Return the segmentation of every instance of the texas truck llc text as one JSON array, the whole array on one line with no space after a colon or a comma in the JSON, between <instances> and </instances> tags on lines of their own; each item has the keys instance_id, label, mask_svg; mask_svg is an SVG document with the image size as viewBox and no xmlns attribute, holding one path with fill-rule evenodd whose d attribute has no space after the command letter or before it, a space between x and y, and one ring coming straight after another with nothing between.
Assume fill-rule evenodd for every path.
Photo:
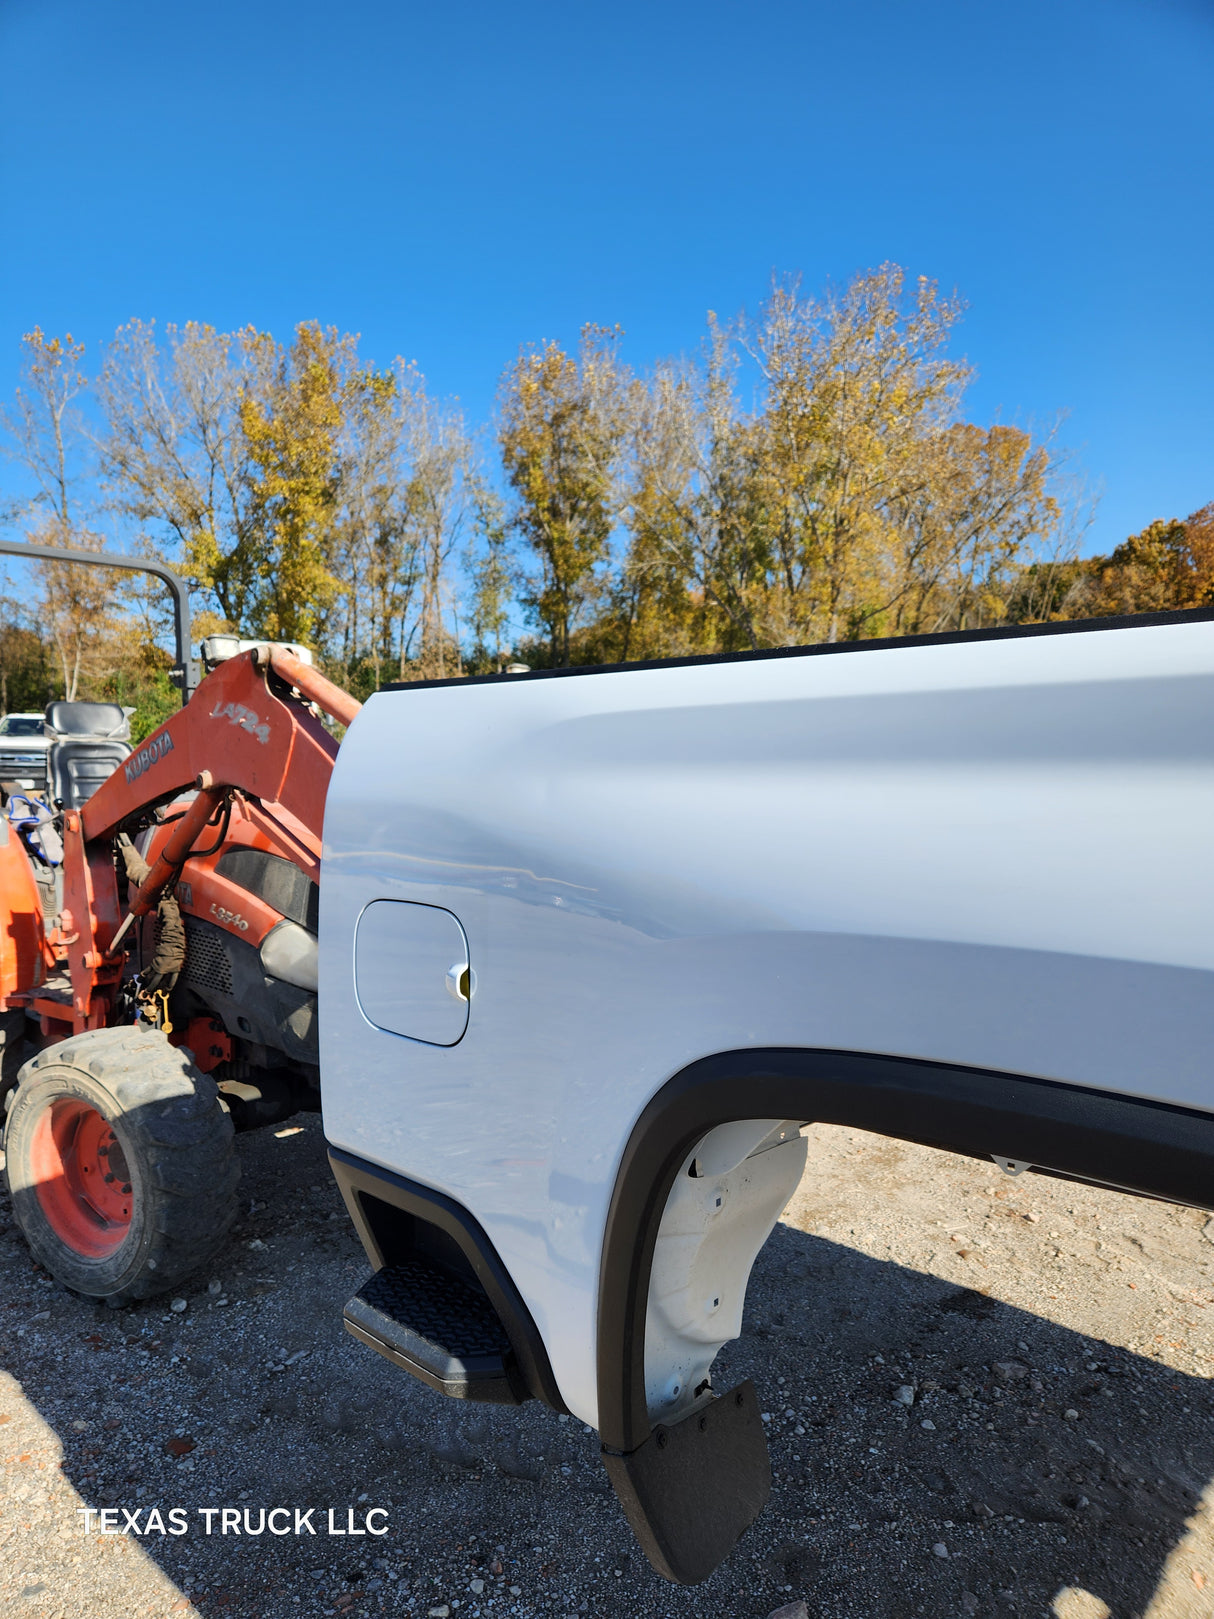
<instances>
[{"instance_id":1,"label":"texas truck llc text","mask_svg":"<svg viewBox=\"0 0 1214 1619\"><path fill-rule=\"evenodd\" d=\"M388 1533L387 1510L373 1508L357 1514L353 1508L333 1509L201 1507L193 1509L206 1534L258 1536L267 1532L273 1535L381 1536ZM191 1528L189 1509L142 1507L131 1510L124 1508L77 1508L77 1514L84 1519L84 1533L185 1536ZM318 1526L314 1515L326 1511Z\"/></svg>"}]
</instances>

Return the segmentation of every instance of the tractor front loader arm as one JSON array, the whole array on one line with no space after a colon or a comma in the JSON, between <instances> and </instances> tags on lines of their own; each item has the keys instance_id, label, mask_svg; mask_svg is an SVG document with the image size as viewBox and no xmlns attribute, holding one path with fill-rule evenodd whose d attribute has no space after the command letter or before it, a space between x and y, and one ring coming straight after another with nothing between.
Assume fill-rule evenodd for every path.
<instances>
[{"instance_id":1,"label":"tractor front loader arm","mask_svg":"<svg viewBox=\"0 0 1214 1619\"><path fill-rule=\"evenodd\" d=\"M319 873L324 804L338 744L308 705L313 704L348 726L360 709L358 702L282 647L265 645L225 661L201 683L191 702L172 716L134 751L81 809L64 817L64 903L61 925L71 979L70 1020L74 1034L106 1026L123 967L122 946L133 916L148 912L175 877L202 830L229 794L240 793L248 813L314 881ZM112 847L113 839L131 820L192 790L198 793L122 917Z\"/></svg>"},{"instance_id":2,"label":"tractor front loader arm","mask_svg":"<svg viewBox=\"0 0 1214 1619\"><path fill-rule=\"evenodd\" d=\"M111 839L130 817L195 787L200 772L209 771L216 787L236 789L268 806L281 806L319 841L326 792L338 744L304 704L288 696L292 685L321 706L341 707L351 720L360 705L283 649L267 647L244 653L219 665L200 685L191 703L174 714L125 760L79 812L85 844ZM271 670L281 683L277 692L271 687Z\"/></svg>"}]
</instances>

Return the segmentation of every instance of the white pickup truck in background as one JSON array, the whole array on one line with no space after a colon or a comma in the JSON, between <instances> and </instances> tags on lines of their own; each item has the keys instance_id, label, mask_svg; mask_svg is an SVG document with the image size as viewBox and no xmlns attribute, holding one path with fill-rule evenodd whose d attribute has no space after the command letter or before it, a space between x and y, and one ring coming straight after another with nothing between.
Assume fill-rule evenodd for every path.
<instances>
[{"instance_id":1,"label":"white pickup truck in background","mask_svg":"<svg viewBox=\"0 0 1214 1619\"><path fill-rule=\"evenodd\" d=\"M1203 1206L1214 1200L1214 838L1214 619L1198 613L590 670L407 685L372 696L341 746L325 810L319 980L323 1114L334 1169L377 1272L346 1310L350 1330L437 1388L456 1396L513 1401L535 1396L597 1428L613 1483L652 1562L673 1580L704 1579L762 1507L771 1479L755 1391L712 1388L713 1357L739 1331L749 1268L803 1171L805 1122L833 1122Z\"/></svg>"}]
</instances>

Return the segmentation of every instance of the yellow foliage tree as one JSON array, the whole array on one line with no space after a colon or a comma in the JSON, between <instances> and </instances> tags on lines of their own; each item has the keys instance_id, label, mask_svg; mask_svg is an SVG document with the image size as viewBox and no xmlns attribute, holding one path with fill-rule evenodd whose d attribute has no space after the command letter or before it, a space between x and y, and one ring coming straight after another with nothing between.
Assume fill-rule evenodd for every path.
<instances>
[{"instance_id":1,"label":"yellow foliage tree","mask_svg":"<svg viewBox=\"0 0 1214 1619\"><path fill-rule=\"evenodd\" d=\"M1155 521L1141 532L1128 538L1107 557L1090 558L1084 565L1085 587L1076 592L1072 616L1096 616L1178 610L1214 605L1214 503L1210 503L1184 520Z\"/></svg>"},{"instance_id":2,"label":"yellow foliage tree","mask_svg":"<svg viewBox=\"0 0 1214 1619\"><path fill-rule=\"evenodd\" d=\"M823 299L803 299L795 283L777 286L756 317L727 334L713 318L700 364L660 366L635 396L631 482L627 502L630 547L617 596L615 643L629 656L765 647L972 626L1000 621L1023 564L1056 541L1064 520L1052 447L1013 427L982 428L959 420L970 368L945 351L961 306L923 278L908 291L900 268L887 264ZM762 390L759 408L748 416L737 404L734 376L738 346L758 370Z\"/></svg>"},{"instance_id":3,"label":"yellow foliage tree","mask_svg":"<svg viewBox=\"0 0 1214 1619\"><path fill-rule=\"evenodd\" d=\"M546 634L551 661L560 667L570 664L571 636L601 597L613 523L616 463L627 429L626 379L615 352L620 330L586 325L576 357L554 343L522 353L506 374L501 387L499 444L506 478L517 497L513 523L535 561L525 586L524 601Z\"/></svg>"},{"instance_id":4,"label":"yellow foliage tree","mask_svg":"<svg viewBox=\"0 0 1214 1619\"><path fill-rule=\"evenodd\" d=\"M246 388L239 402L238 420L248 454L243 473L247 494L239 543L224 556L209 559L210 582L229 617L270 639L307 642L316 637L339 587L330 569L330 545L337 505L344 394L353 365L355 340L311 322L299 325L291 348L285 351L267 333L251 338L256 386ZM201 559L196 550L192 559L197 569Z\"/></svg>"},{"instance_id":5,"label":"yellow foliage tree","mask_svg":"<svg viewBox=\"0 0 1214 1619\"><path fill-rule=\"evenodd\" d=\"M623 502L630 539L615 598L613 655L619 659L682 655L753 648L761 644L768 581L754 425L739 410L734 385L735 361L727 334L712 314L700 363L665 363L631 389L631 450L629 480Z\"/></svg>"}]
</instances>

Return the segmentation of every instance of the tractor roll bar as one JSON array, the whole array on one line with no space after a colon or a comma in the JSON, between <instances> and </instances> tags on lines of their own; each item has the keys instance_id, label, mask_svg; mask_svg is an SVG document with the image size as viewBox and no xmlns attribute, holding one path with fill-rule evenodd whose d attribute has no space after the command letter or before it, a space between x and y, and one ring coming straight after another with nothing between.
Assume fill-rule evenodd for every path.
<instances>
[{"instance_id":1,"label":"tractor roll bar","mask_svg":"<svg viewBox=\"0 0 1214 1619\"><path fill-rule=\"evenodd\" d=\"M70 562L151 573L164 581L173 597L177 667L172 671L181 690L183 704L187 703L198 683L197 668L190 655L191 639L191 619L187 586L182 579L165 564L134 556L0 540L0 554L53 562Z\"/></svg>"}]
</instances>

